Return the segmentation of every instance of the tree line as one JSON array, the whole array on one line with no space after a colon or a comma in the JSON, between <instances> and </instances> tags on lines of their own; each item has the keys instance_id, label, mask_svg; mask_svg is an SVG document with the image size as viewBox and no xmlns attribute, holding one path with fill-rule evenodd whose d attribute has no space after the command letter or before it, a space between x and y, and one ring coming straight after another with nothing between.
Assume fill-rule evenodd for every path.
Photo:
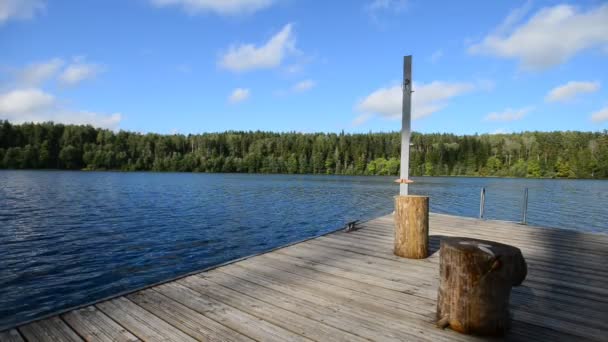
<instances>
[{"instance_id":1,"label":"tree line","mask_svg":"<svg viewBox=\"0 0 608 342\"><path fill-rule=\"evenodd\" d=\"M69 169L143 171L216 172L360 175L399 175L400 132L355 134L337 133L281 133L257 131L233 131L187 135L179 134L165 135L122 131L116 132L89 126L56 124L51 122L14 125L6 121L0 121L0 169ZM471 176L608 178L608 130L601 132L527 132L508 134L458 135L450 134L427 134L413 133L410 160L410 173L414 176Z\"/></svg>"}]
</instances>

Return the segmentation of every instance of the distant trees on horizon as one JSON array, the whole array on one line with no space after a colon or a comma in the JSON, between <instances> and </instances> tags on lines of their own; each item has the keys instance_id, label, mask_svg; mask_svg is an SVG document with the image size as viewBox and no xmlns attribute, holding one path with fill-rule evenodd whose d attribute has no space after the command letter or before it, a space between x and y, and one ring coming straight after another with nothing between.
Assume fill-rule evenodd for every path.
<instances>
[{"instance_id":1,"label":"distant trees on horizon","mask_svg":"<svg viewBox=\"0 0 608 342\"><path fill-rule=\"evenodd\" d=\"M116 132L95 127L46 123L13 125L7 121L0 121L0 169L69 169L143 171L216 172L366 175L399 175L400 132L351 134L341 133L282 133L255 131L232 131L191 135L174 135L144 134L124 131ZM506 134L459 135L449 134L427 134L413 133L410 160L410 173L414 176L482 176L517 177L608 178L608 131L599 132L529 132Z\"/></svg>"}]
</instances>

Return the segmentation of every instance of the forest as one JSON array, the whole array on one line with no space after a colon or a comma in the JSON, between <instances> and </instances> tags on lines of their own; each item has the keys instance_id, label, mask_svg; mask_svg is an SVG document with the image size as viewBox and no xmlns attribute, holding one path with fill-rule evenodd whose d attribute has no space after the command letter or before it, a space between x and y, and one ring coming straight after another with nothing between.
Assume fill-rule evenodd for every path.
<instances>
[{"instance_id":1,"label":"forest","mask_svg":"<svg viewBox=\"0 0 608 342\"><path fill-rule=\"evenodd\" d=\"M400 132L348 134L344 133L299 133L295 132L231 131L216 133L159 135L122 131L116 132L90 126L68 125L50 123L30 123L14 125L6 121L0 121L0 169L55 169L145 171L212 172L310 174L369 175L399 175ZM601 132L583 132L569 131L468 135L412 133L410 172L412 176L473 176L575 178L608 178L608 130Z\"/></svg>"}]
</instances>

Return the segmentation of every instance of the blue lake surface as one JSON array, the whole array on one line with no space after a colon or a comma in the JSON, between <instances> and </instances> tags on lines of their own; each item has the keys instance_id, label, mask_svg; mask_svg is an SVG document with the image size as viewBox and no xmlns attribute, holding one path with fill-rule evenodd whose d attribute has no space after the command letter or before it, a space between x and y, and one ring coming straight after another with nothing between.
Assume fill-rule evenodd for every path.
<instances>
[{"instance_id":1,"label":"blue lake surface","mask_svg":"<svg viewBox=\"0 0 608 342\"><path fill-rule=\"evenodd\" d=\"M393 211L393 197L399 192L393 177L362 177L340 176L160 173L78 172L56 171L0 171L0 329L56 311L157 282L336 229L355 219L370 219ZM479 214L479 194L482 187L487 187L486 218L519 221L524 188L529 188L528 224L608 234L608 181L580 180L547 180L475 178L421 177L410 188L410 193L431 195L431 211L475 217Z\"/></svg>"}]
</instances>

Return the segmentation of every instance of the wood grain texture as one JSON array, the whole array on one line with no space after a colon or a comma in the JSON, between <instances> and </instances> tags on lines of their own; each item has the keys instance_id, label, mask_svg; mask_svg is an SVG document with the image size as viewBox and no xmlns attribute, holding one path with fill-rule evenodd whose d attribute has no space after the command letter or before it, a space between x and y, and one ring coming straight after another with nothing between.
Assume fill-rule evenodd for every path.
<instances>
[{"instance_id":1,"label":"wood grain texture","mask_svg":"<svg viewBox=\"0 0 608 342\"><path fill-rule=\"evenodd\" d=\"M24 341L17 329L11 329L1 332L0 333L0 341L5 342L20 342Z\"/></svg>"},{"instance_id":2,"label":"wood grain texture","mask_svg":"<svg viewBox=\"0 0 608 342\"><path fill-rule=\"evenodd\" d=\"M233 307L203 295L178 282L161 285L157 287L158 291L168 297L224 325L256 340L263 341L305 341L309 339L302 336L272 324L260 318L239 310Z\"/></svg>"},{"instance_id":3,"label":"wood grain texture","mask_svg":"<svg viewBox=\"0 0 608 342\"><path fill-rule=\"evenodd\" d=\"M423 259L428 256L429 240L429 198L425 196L419 196L410 195L406 196L395 196L395 213L394 217L395 227L394 254L402 257L414 259Z\"/></svg>"},{"instance_id":4,"label":"wood grain texture","mask_svg":"<svg viewBox=\"0 0 608 342\"><path fill-rule=\"evenodd\" d=\"M83 339L66 324L59 316L49 318L38 321L19 327L19 330L26 340L31 341L83 341Z\"/></svg>"},{"instance_id":5,"label":"wood grain texture","mask_svg":"<svg viewBox=\"0 0 608 342\"><path fill-rule=\"evenodd\" d=\"M394 254L395 226L394 215L389 215L358 224L356 231L333 233L178 280L96 304L91 312L82 309L32 323L0 333L0 341L65 341L86 339L111 340L181 341L194 340L249 341L253 340L288 341L485 341L481 338L436 328L437 297L440 286L440 243L447 237L456 236L490 240L514 246L520 249L528 264L528 274L522 285L512 289L508 308L512 315L512 326L505 338L516 341L605 341L608 331L605 321L608 310L608 268L608 236L520 225L502 221L488 221L430 213L428 224L428 257L423 259L402 258Z\"/></svg>"},{"instance_id":6,"label":"wood grain texture","mask_svg":"<svg viewBox=\"0 0 608 342\"><path fill-rule=\"evenodd\" d=\"M72 311L62 315L65 322L82 337L87 341L116 341L121 342L136 341L140 341L139 339L114 321L94 306L90 306L82 309Z\"/></svg>"},{"instance_id":7,"label":"wood grain texture","mask_svg":"<svg viewBox=\"0 0 608 342\"><path fill-rule=\"evenodd\" d=\"M96 304L96 307L139 338L145 341L196 341L195 339L148 311L133 302L125 297L120 297L115 299Z\"/></svg>"},{"instance_id":8,"label":"wood grain texture","mask_svg":"<svg viewBox=\"0 0 608 342\"><path fill-rule=\"evenodd\" d=\"M145 309L177 328L198 340L214 342L225 341L235 341L252 342L252 339L233 330L175 301L170 299L154 289L148 289L129 295L128 298Z\"/></svg>"},{"instance_id":9,"label":"wood grain texture","mask_svg":"<svg viewBox=\"0 0 608 342\"><path fill-rule=\"evenodd\" d=\"M520 250L515 247L485 240L455 237L441 239L440 282L437 303L437 325L442 328L449 327L464 334L496 335L503 336L510 327L510 320L508 311L511 287L521 285L527 273L527 267Z\"/></svg>"},{"instance_id":10,"label":"wood grain texture","mask_svg":"<svg viewBox=\"0 0 608 342\"><path fill-rule=\"evenodd\" d=\"M318 341L354 341L362 342L366 340L359 337L303 316L288 310L285 310L277 306L243 294L219 285L200 277L193 276L181 280L181 283L194 290L208 296L281 327L308 338Z\"/></svg>"}]
</instances>

